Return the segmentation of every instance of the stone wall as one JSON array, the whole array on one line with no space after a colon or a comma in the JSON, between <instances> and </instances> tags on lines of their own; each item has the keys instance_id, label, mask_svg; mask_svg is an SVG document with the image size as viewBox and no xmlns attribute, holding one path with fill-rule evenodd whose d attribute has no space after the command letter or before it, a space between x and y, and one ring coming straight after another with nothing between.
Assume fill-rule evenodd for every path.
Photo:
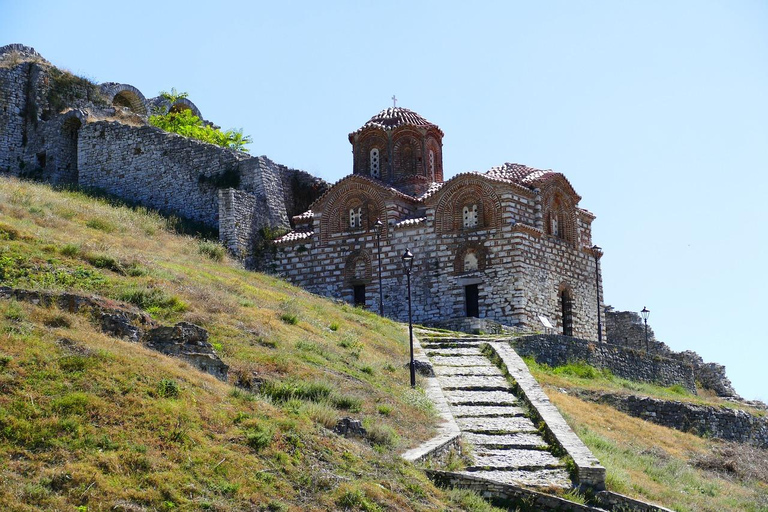
<instances>
[{"instance_id":1,"label":"stone wall","mask_svg":"<svg viewBox=\"0 0 768 512\"><path fill-rule=\"evenodd\" d=\"M274 225L287 227L288 223L283 202L282 181L275 164L265 157L257 158L163 131L150 126L132 126L116 122L92 122L80 129L78 145L79 182L82 186L96 188L159 210L176 214L216 228L219 221L219 189L237 188L252 195L263 219Z\"/></svg>"},{"instance_id":2,"label":"stone wall","mask_svg":"<svg viewBox=\"0 0 768 512\"><path fill-rule=\"evenodd\" d=\"M380 253L382 291L385 315L403 321L407 320L406 281L400 257L409 248L415 256L412 276L413 318L416 323L467 316L465 295L467 286L477 285L479 297L479 317L512 327L537 331L544 330L538 315L547 316L559 331L563 329L559 290L569 288L573 296L573 335L589 339L597 339L597 297L594 257L584 248L546 234L531 224L538 222L533 194L513 192L502 184L494 184L492 192L500 199L487 225L471 230L453 228L454 223L442 210L442 204L427 203L423 210L413 211L395 198L385 198L374 213L389 221L382 234L379 253L372 230L334 230L334 219L323 218L333 212L315 212L310 235L291 239L278 245L277 265L284 278L315 293L352 302L354 286L365 285L366 306L376 312L379 307L378 257ZM478 270L464 271L462 255L469 249L476 250L480 260ZM350 179L349 191L339 183L331 190L340 198L360 193L360 183ZM589 226L583 223L580 228L581 238L585 240L591 237ZM376 188L372 186L363 192L378 201Z\"/></svg>"},{"instance_id":3,"label":"stone wall","mask_svg":"<svg viewBox=\"0 0 768 512\"><path fill-rule=\"evenodd\" d=\"M696 393L693 369L689 364L655 355L649 355L643 351L607 343L597 343L575 338L556 335L532 335L513 339L515 350L522 356L533 356L537 362L554 367L577 361L583 361L595 367L608 369L616 376L633 380L654 383L663 386L681 385L691 392Z\"/></svg>"},{"instance_id":4,"label":"stone wall","mask_svg":"<svg viewBox=\"0 0 768 512\"><path fill-rule=\"evenodd\" d=\"M595 396L587 396L586 398L609 405L625 413L671 428L704 436L727 440L751 443L763 448L768 448L768 417L752 415L742 410L705 406L676 401L668 401L633 395L601 394Z\"/></svg>"},{"instance_id":5,"label":"stone wall","mask_svg":"<svg viewBox=\"0 0 768 512\"><path fill-rule=\"evenodd\" d=\"M654 355L676 360L693 367L694 378L700 387L714 391L718 396L739 398L726 374L725 366L715 363L706 363L696 352L690 351L676 352L670 349L668 345L656 339L652 329L648 325L648 343L645 342L645 325L639 314L631 311L616 311L610 306L605 306L606 330L608 342L614 344L649 352Z\"/></svg>"}]
</instances>

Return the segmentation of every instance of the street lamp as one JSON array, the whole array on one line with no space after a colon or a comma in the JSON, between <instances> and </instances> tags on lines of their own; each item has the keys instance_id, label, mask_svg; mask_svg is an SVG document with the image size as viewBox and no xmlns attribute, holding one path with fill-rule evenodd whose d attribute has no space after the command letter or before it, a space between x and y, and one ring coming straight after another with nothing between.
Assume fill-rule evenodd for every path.
<instances>
[{"instance_id":1,"label":"street lamp","mask_svg":"<svg viewBox=\"0 0 768 512\"><path fill-rule=\"evenodd\" d=\"M410 379L411 387L415 389L415 369L414 362L412 312L411 285L410 280L414 256L408 248L402 256L403 265L407 278L407 290L408 312L409 329L410 351Z\"/></svg>"},{"instance_id":2,"label":"street lamp","mask_svg":"<svg viewBox=\"0 0 768 512\"><path fill-rule=\"evenodd\" d=\"M384 316L383 301L382 278L381 264L380 247L380 241L383 225L383 224L379 218L373 226L376 236L376 246L377 250L378 270L379 292L379 312L380 316Z\"/></svg>"},{"instance_id":3,"label":"street lamp","mask_svg":"<svg viewBox=\"0 0 768 512\"><path fill-rule=\"evenodd\" d=\"M599 260L603 254L602 250L599 246L595 245L591 249L591 250L595 260L595 279L596 285L597 307L598 340L598 342L602 342L602 324L601 319L600 296L599 264Z\"/></svg>"},{"instance_id":4,"label":"street lamp","mask_svg":"<svg viewBox=\"0 0 768 512\"><path fill-rule=\"evenodd\" d=\"M644 307L640 313L644 321L645 327L645 339L646 351L648 354L649 350L648 329L648 324L647 322L650 311L644 305Z\"/></svg>"}]
</instances>

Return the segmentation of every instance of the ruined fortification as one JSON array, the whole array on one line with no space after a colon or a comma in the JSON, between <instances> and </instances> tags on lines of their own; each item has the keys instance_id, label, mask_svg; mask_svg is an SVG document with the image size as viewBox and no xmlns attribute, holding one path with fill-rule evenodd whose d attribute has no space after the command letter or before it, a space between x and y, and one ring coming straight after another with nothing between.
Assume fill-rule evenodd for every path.
<instances>
[{"instance_id":1,"label":"ruined fortification","mask_svg":"<svg viewBox=\"0 0 768 512\"><path fill-rule=\"evenodd\" d=\"M57 184L71 184L103 191L121 198L193 220L218 230L222 243L253 264L251 249L265 230L272 232L290 227L289 219L307 208L326 188L325 182L305 172L280 165L263 156L257 157L169 133L147 124L148 116L154 112L188 109L202 119L202 113L189 99L181 98L172 105L163 97L148 98L132 85L109 82L98 86L87 80L58 69L29 47L13 44L0 49L0 172L17 176L34 178Z\"/></svg>"}]
</instances>

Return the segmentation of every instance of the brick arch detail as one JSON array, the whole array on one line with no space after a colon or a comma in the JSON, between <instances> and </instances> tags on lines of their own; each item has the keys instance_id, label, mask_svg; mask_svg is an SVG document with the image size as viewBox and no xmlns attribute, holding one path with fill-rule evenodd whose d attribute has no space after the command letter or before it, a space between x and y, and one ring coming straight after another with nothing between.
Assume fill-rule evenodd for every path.
<instances>
[{"instance_id":1,"label":"brick arch detail","mask_svg":"<svg viewBox=\"0 0 768 512\"><path fill-rule=\"evenodd\" d=\"M135 113L144 116L148 114L148 102L140 90L135 87L128 84L123 84L111 82L100 85L103 94L107 96L112 105L118 107L125 106Z\"/></svg>"},{"instance_id":2,"label":"brick arch detail","mask_svg":"<svg viewBox=\"0 0 768 512\"><path fill-rule=\"evenodd\" d=\"M476 202L479 207L480 224L477 229L488 228L494 228L500 226L501 212L501 202L499 197L492 186L479 180L471 179L469 180L458 180L452 185L451 189L442 195L435 209L435 229L438 234L459 231L463 229L461 212L463 207L471 202Z\"/></svg>"},{"instance_id":3,"label":"brick arch detail","mask_svg":"<svg viewBox=\"0 0 768 512\"><path fill-rule=\"evenodd\" d=\"M558 189L548 191L543 198L544 222L544 227L545 231L548 235L555 236L552 230L553 219L557 219L558 223L559 238L563 240L571 246L575 246L578 239L576 206L572 197Z\"/></svg>"},{"instance_id":4,"label":"brick arch detail","mask_svg":"<svg viewBox=\"0 0 768 512\"><path fill-rule=\"evenodd\" d=\"M393 176L395 181L400 181L413 176L423 176L425 167L423 159L424 148L423 137L421 134L414 130L406 128L396 131L392 138L392 156Z\"/></svg>"},{"instance_id":5,"label":"brick arch detail","mask_svg":"<svg viewBox=\"0 0 768 512\"><path fill-rule=\"evenodd\" d=\"M427 160L429 151L432 150L435 156L435 171L434 182L443 182L443 174L442 149L439 141L430 135L426 140L426 151L425 153ZM428 159L425 163L425 167L427 171L429 175L428 163ZM426 176L431 180L431 176Z\"/></svg>"},{"instance_id":6,"label":"brick arch detail","mask_svg":"<svg viewBox=\"0 0 768 512\"><path fill-rule=\"evenodd\" d=\"M358 182L350 182L338 186L323 208L321 219L321 241L326 242L331 234L346 232L350 231L344 221L348 221L348 210L354 205L364 206L363 228L355 231L364 232L370 230L378 218L384 225L382 229L382 236L386 236L388 227L385 203L371 184Z\"/></svg>"},{"instance_id":7,"label":"brick arch detail","mask_svg":"<svg viewBox=\"0 0 768 512\"><path fill-rule=\"evenodd\" d=\"M478 271L484 271L488 264L488 251L482 243L476 242L465 242L460 245L457 248L454 259L454 274L460 274L465 272L464 267L463 269L465 255L470 251L474 251L477 256L478 262Z\"/></svg>"},{"instance_id":8,"label":"brick arch detail","mask_svg":"<svg viewBox=\"0 0 768 512\"><path fill-rule=\"evenodd\" d=\"M388 171L389 159L388 137L385 131L380 129L372 129L367 131L356 140L354 148L355 153L354 158L355 162L353 172L359 174L370 176L369 162L370 152L376 146L380 151L380 161L381 179L386 179Z\"/></svg>"},{"instance_id":9,"label":"brick arch detail","mask_svg":"<svg viewBox=\"0 0 768 512\"><path fill-rule=\"evenodd\" d=\"M345 260L344 275L344 282L346 286L357 284L370 284L372 281L372 266L370 253L366 250L355 250L350 253ZM356 273L356 270L361 260L364 266L363 275L361 276Z\"/></svg>"}]
</instances>

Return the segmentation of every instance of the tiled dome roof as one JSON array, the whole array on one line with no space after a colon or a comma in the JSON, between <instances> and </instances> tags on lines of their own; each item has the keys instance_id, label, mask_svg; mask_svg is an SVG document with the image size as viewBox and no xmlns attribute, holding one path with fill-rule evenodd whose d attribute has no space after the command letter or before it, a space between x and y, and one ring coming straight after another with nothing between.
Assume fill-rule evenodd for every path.
<instances>
[{"instance_id":1,"label":"tiled dome roof","mask_svg":"<svg viewBox=\"0 0 768 512\"><path fill-rule=\"evenodd\" d=\"M359 129L358 132L369 127L374 127L389 130L402 126L433 127L442 133L438 126L430 122L417 113L408 109L400 107L386 108L374 116Z\"/></svg>"},{"instance_id":2,"label":"tiled dome roof","mask_svg":"<svg viewBox=\"0 0 768 512\"><path fill-rule=\"evenodd\" d=\"M505 163L504 165L493 168L486 172L486 176L523 185L531 185L538 181L543 181L557 173L551 170L541 170L532 168L521 164L511 163Z\"/></svg>"}]
</instances>

